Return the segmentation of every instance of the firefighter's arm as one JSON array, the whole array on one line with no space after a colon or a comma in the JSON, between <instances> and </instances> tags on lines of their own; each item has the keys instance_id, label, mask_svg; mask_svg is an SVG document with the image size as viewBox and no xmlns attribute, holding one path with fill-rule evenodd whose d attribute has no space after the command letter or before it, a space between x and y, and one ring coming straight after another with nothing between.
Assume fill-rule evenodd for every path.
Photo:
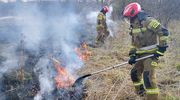
<instances>
[{"instance_id":1,"label":"firefighter's arm","mask_svg":"<svg viewBox=\"0 0 180 100\"><path fill-rule=\"evenodd\" d=\"M159 43L158 48L157 54L158 53L162 56L163 56L165 51L166 51L166 49L168 46L167 42L168 40L169 32L166 28L162 27L157 31L159 37L158 38Z\"/></svg>"},{"instance_id":2,"label":"firefighter's arm","mask_svg":"<svg viewBox=\"0 0 180 100\"><path fill-rule=\"evenodd\" d=\"M158 42L159 44L157 48L158 48L156 52L157 55L159 56L163 56L165 51L166 51L167 46L168 48L167 42L169 34L168 30L161 25L157 20L153 19L150 23L149 25L149 29L150 27L151 29L154 33L158 35Z\"/></svg>"},{"instance_id":3,"label":"firefighter's arm","mask_svg":"<svg viewBox=\"0 0 180 100\"><path fill-rule=\"evenodd\" d=\"M129 53L129 58L130 58L128 62L128 63L132 65L133 64L137 63L136 62L135 59L136 61L136 50L137 52L136 48L133 43L133 38L132 41Z\"/></svg>"}]
</instances>

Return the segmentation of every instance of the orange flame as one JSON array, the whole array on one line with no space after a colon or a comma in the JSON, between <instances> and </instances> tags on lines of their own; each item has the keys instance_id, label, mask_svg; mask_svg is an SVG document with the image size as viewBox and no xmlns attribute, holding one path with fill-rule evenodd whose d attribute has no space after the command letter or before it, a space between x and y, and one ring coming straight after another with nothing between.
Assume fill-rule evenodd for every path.
<instances>
[{"instance_id":1,"label":"orange flame","mask_svg":"<svg viewBox=\"0 0 180 100\"><path fill-rule=\"evenodd\" d=\"M91 57L91 53L92 52L88 51L88 47L86 43L84 41L81 46L78 48L76 48L74 49L79 58L80 59L84 61L90 60L89 59L90 55Z\"/></svg>"},{"instance_id":2,"label":"orange flame","mask_svg":"<svg viewBox=\"0 0 180 100\"><path fill-rule=\"evenodd\" d=\"M66 88L70 86L75 82L75 78L70 74L66 71L64 67L60 66L60 62L54 58L52 58L53 64L57 72L57 76L55 78L55 83L57 88Z\"/></svg>"}]
</instances>

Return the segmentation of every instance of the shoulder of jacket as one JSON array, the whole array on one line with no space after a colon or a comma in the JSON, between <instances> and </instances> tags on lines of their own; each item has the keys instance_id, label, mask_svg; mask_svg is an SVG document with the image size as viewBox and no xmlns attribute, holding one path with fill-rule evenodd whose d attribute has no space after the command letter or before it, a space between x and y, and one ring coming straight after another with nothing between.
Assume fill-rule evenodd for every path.
<instances>
[{"instance_id":1,"label":"shoulder of jacket","mask_svg":"<svg viewBox=\"0 0 180 100\"><path fill-rule=\"evenodd\" d=\"M104 15L101 11L100 13L99 11L98 16L104 16Z\"/></svg>"},{"instance_id":2,"label":"shoulder of jacket","mask_svg":"<svg viewBox=\"0 0 180 100\"><path fill-rule=\"evenodd\" d=\"M97 17L98 17L98 19L102 20L104 18L104 14L100 12Z\"/></svg>"},{"instance_id":3,"label":"shoulder of jacket","mask_svg":"<svg viewBox=\"0 0 180 100\"><path fill-rule=\"evenodd\" d=\"M151 29L156 29L161 25L159 21L156 19L152 17L147 17L146 22L147 27Z\"/></svg>"}]
</instances>

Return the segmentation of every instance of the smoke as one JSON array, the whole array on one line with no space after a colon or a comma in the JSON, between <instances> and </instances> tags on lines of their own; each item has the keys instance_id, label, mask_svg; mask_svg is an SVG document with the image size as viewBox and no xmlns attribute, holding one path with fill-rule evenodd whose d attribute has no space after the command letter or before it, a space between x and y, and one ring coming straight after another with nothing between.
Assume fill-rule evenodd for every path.
<instances>
[{"instance_id":1,"label":"smoke","mask_svg":"<svg viewBox=\"0 0 180 100\"><path fill-rule=\"evenodd\" d=\"M45 95L49 94L49 96L54 89L53 78L53 74L51 69L53 68L47 68L50 66L47 66L51 63L49 63L49 59L45 57L43 58L41 58L34 69L34 71L35 71L38 76L39 74L40 89L40 90L36 96L35 95L34 100L41 100L43 98L42 95L47 94Z\"/></svg>"},{"instance_id":2,"label":"smoke","mask_svg":"<svg viewBox=\"0 0 180 100\"><path fill-rule=\"evenodd\" d=\"M113 21L111 17L113 16L111 16L113 11L113 7L111 5L109 8L109 11L106 15L106 20L108 28L110 32L110 36L113 37L114 37L115 32L114 34L113 31L114 33L114 27L116 23ZM96 29L97 20L97 16L100 10L95 10L97 11L92 11L88 14L86 15L87 23L91 24L91 29L95 31ZM97 34L98 33L94 32L95 33Z\"/></svg>"},{"instance_id":3,"label":"smoke","mask_svg":"<svg viewBox=\"0 0 180 100\"><path fill-rule=\"evenodd\" d=\"M75 9L71 3L64 5L60 4L56 2L48 3L27 3L17 2L14 8L13 12L14 16L0 18L3 20L12 19L16 18L13 24L18 31L14 32L11 36L11 32L6 30L7 34L4 34L4 37L6 37L10 40L10 45L15 44L15 47L8 47L3 50L3 56L6 56L7 60L3 62L0 71L1 73L5 73L14 69L18 68L19 55L17 51L21 38L24 42L24 47L25 53L31 53L37 55L42 55L34 68L35 73L38 73L39 80L40 84L40 91L38 95L33 99L40 100L44 94L49 94L54 88L53 80L54 80L53 76L55 72L53 68L49 68L49 59L46 57L50 54L58 58L63 66L65 66L70 73L74 75L76 74L76 70L82 67L83 63L79 58L74 49L81 43L79 42L80 34L79 27L83 27L79 23L81 17L75 13L74 9ZM42 49L46 51L40 54ZM11 40L12 38L16 38L16 40ZM38 69L42 71L38 72ZM26 56L27 54L23 54Z\"/></svg>"},{"instance_id":4,"label":"smoke","mask_svg":"<svg viewBox=\"0 0 180 100\"><path fill-rule=\"evenodd\" d=\"M117 23L113 21L111 17L113 16L111 16L113 11L113 7L111 5L109 8L109 13L107 13L107 24L110 32L110 36L113 37L114 37L115 33L113 32L115 31L114 27L115 27Z\"/></svg>"},{"instance_id":5,"label":"smoke","mask_svg":"<svg viewBox=\"0 0 180 100\"><path fill-rule=\"evenodd\" d=\"M17 45L16 44L12 45L11 43L11 45L7 44L6 45L0 44L0 49L1 47L0 52L0 56L1 54L0 59L0 85L3 81L3 78L4 74L10 72L14 69L18 69L19 68L18 63L18 59L16 54L14 50L15 50ZM0 100L5 100L6 98L5 93L1 91L0 92ZM6 87L3 87L1 84L0 86L0 89L2 90L4 90L2 89Z\"/></svg>"},{"instance_id":6,"label":"smoke","mask_svg":"<svg viewBox=\"0 0 180 100\"><path fill-rule=\"evenodd\" d=\"M40 91L34 98L34 100L42 100L43 99L40 93Z\"/></svg>"},{"instance_id":7,"label":"smoke","mask_svg":"<svg viewBox=\"0 0 180 100\"><path fill-rule=\"evenodd\" d=\"M62 4L55 2L51 2L27 3L17 2L14 8L13 12L13 16L10 15L6 17L0 18L3 20L13 19L16 21L13 24L16 31L10 32L9 29L3 37L8 37L8 40L10 40L10 45L15 44L13 47L9 47L4 50L2 55L6 56L7 61L4 61L0 70L1 73L4 73L8 71L12 71L14 69L18 68L19 56L17 52L18 47L21 39L23 39L24 43L25 56L29 58L28 53L37 55L33 57L38 57L36 66L33 66L35 72L38 76L40 84L40 90L34 99L35 100L42 100L46 94L51 96L51 93L54 89L54 76L56 73L49 60L47 55L51 55L58 59L63 66L74 76L76 76L76 71L83 66L83 62L79 58L76 53L74 49L78 47L82 39L82 35L88 36L88 28L92 32L96 33L96 21L97 15L99 11L92 11L86 15L80 16L76 11L74 4L74 2L70 2ZM108 13L107 16L108 25L113 21L109 21L110 17ZM88 23L93 27L84 26ZM30 58L26 60L31 60Z\"/></svg>"},{"instance_id":8,"label":"smoke","mask_svg":"<svg viewBox=\"0 0 180 100\"><path fill-rule=\"evenodd\" d=\"M66 59L69 62L73 61L71 59L75 60L74 59L72 55L71 57L74 47L76 47L78 43L78 35L76 29L76 27L79 27L78 22L78 16L75 14L71 12L70 12L66 9L60 7L60 5L55 5L55 7L52 5L48 5L45 7L40 7L37 5L31 5L31 8L29 9L30 6L24 6L23 9L20 6L19 8L17 12L18 12L18 17L22 19L18 22L17 22L21 29L21 33L22 32L24 36L25 46L26 49L35 50L39 50L41 44L47 45L50 41L51 43L51 44L47 46L52 47L52 49L55 49L61 51L63 55ZM68 12L65 11L67 10Z\"/></svg>"},{"instance_id":9,"label":"smoke","mask_svg":"<svg viewBox=\"0 0 180 100\"><path fill-rule=\"evenodd\" d=\"M17 26L18 24L20 30L24 37L25 47L26 50L31 51L38 53L40 53L41 48L42 49L46 49L46 52L43 57L41 57L35 68L36 69L40 68L41 72L41 73L37 74L39 75L40 88L40 92L34 99L38 100L42 99L44 95L51 95L52 90L54 89L53 79L53 74L55 73L52 68L48 68L49 64L47 57L50 53L51 54L59 59L62 65L66 67L66 68L71 74L75 75L76 70L82 67L83 63L78 57L74 50L78 45L79 43L79 38L78 27L81 27L79 23L80 17L76 14L74 13L72 4L66 5L66 9L59 4L48 4L43 5L39 4L23 5L19 4L16 9L17 17L21 19L17 21ZM55 53L54 51L61 54L59 55L55 54Z\"/></svg>"},{"instance_id":10,"label":"smoke","mask_svg":"<svg viewBox=\"0 0 180 100\"><path fill-rule=\"evenodd\" d=\"M79 59L78 59L77 55L74 50L74 48L78 46L79 38L77 31L77 27L80 27L78 23L79 23L79 16L74 13L73 8L71 5L66 5L67 8L62 8L60 4L47 4L46 6L35 4L30 6L24 5L17 8L17 17L22 19L16 22L20 27L21 32L24 36L25 45L25 49L32 51L40 52L41 45L47 45L41 48L46 49L47 53L45 53L44 57L47 57L48 54L49 53L53 55L60 59L60 63L61 61L64 67L65 66L67 70L69 70L71 74L75 74L76 70L82 67L83 62ZM33 99L38 99L39 96L40 98L43 94L47 94L50 95L51 91L54 89L53 86L52 80L54 76L50 77L52 73L48 72L53 70L53 68L49 68L47 67L49 63L48 64L47 58L40 58L40 59L36 67L40 67L41 69L41 73L39 74L40 90L40 94L39 94ZM61 54L59 55L54 54L54 49ZM43 48L46 47L48 48Z\"/></svg>"},{"instance_id":11,"label":"smoke","mask_svg":"<svg viewBox=\"0 0 180 100\"><path fill-rule=\"evenodd\" d=\"M21 19L19 20L17 20L17 25L19 25L19 28L24 37L25 47L27 49L36 50L40 49L38 48L40 44L40 43L45 36L44 35L44 31L45 27L43 21L44 23L43 16L39 10L38 9L37 5L35 4L36 5L32 5L31 4L31 8L29 8L30 6L22 6L20 5L16 8L17 12L17 17Z\"/></svg>"},{"instance_id":12,"label":"smoke","mask_svg":"<svg viewBox=\"0 0 180 100\"><path fill-rule=\"evenodd\" d=\"M5 45L7 46L3 45L1 48L1 56L4 57L4 63L3 61L0 67L1 67L0 70L1 75L2 74L8 71L11 71L13 69L17 69L18 67L18 59L16 54L14 50L15 50L17 45L13 44L15 45L10 44L12 45Z\"/></svg>"}]
</instances>

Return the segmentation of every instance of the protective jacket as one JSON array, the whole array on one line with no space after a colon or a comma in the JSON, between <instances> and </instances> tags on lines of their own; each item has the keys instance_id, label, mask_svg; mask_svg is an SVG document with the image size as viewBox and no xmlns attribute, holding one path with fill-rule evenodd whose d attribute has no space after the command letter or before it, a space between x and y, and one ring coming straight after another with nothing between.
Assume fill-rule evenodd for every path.
<instances>
[{"instance_id":1,"label":"protective jacket","mask_svg":"<svg viewBox=\"0 0 180 100\"><path fill-rule=\"evenodd\" d=\"M105 31L107 28L106 20L106 16L101 12L100 12L97 17L97 28L96 26L97 31Z\"/></svg>"},{"instance_id":2,"label":"protective jacket","mask_svg":"<svg viewBox=\"0 0 180 100\"><path fill-rule=\"evenodd\" d=\"M109 33L106 22L106 15L102 13L104 12L99 12L98 16L97 17L97 23L96 30L98 34L97 33L96 41L96 45L102 45L106 39L108 37Z\"/></svg>"},{"instance_id":3,"label":"protective jacket","mask_svg":"<svg viewBox=\"0 0 180 100\"><path fill-rule=\"evenodd\" d=\"M132 46L131 50L137 49L136 54L142 55L140 54L149 54L154 53L158 50L158 46L161 47L167 47L167 41L169 33L167 29L162 26L157 20L151 17L146 17L145 19L141 20L140 20L137 18L131 20L130 34L132 37Z\"/></svg>"},{"instance_id":4,"label":"protective jacket","mask_svg":"<svg viewBox=\"0 0 180 100\"><path fill-rule=\"evenodd\" d=\"M141 16L140 15L142 14L138 14L135 18L131 19L130 24L131 22L130 30L130 34L132 37L132 47L129 54L131 58L132 57L139 57L151 54L155 54L157 53L161 55L163 55L164 52L167 47L167 41L169 33L167 29L162 26L157 20L151 17ZM158 59L155 57L151 57L153 58L148 58L137 62L132 66L134 66L132 70L131 71L131 78L135 87L137 94L141 95L145 92L147 96L146 100L158 100L159 89L158 88L156 80L155 69L158 65ZM165 48L164 50L160 50L160 48ZM163 52L158 52L161 51Z\"/></svg>"}]
</instances>

